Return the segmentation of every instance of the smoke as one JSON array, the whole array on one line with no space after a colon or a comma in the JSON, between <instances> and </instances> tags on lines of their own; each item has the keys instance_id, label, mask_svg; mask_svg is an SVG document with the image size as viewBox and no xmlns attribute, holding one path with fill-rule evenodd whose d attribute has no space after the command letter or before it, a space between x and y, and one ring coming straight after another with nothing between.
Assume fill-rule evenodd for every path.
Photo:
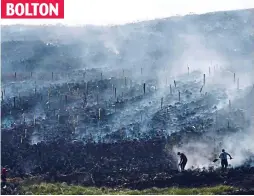
<instances>
[{"instance_id":1,"label":"smoke","mask_svg":"<svg viewBox=\"0 0 254 196\"><path fill-rule=\"evenodd\" d=\"M197 141L199 142L190 141L187 143L185 143L183 147L174 146L173 151L176 155L178 151L179 152L183 153L187 156L188 160L188 162L186 166L186 169L189 169L193 167L196 168L201 168L210 166L212 162L211 162L214 155L213 147L214 145L206 143L207 142Z\"/></svg>"},{"instance_id":2,"label":"smoke","mask_svg":"<svg viewBox=\"0 0 254 196\"><path fill-rule=\"evenodd\" d=\"M253 146L254 128L253 120L254 114L254 108L250 101L253 100L254 91L253 87L246 89L244 93L232 103L232 111L228 111L228 106L222 106L222 109L217 112L219 116L212 128L199 139L188 139L184 138L182 142L184 145L178 145L174 147L173 152L175 153L179 151L185 153L188 157L189 162L188 163L187 168L191 168L192 166L197 167L219 166L219 163L213 163L212 160L218 157L222 149L224 149L234 158L228 162L234 167L240 166L244 164L254 164L254 144ZM226 128L226 122L225 122L227 118L231 119L231 128ZM219 129L222 131L214 131Z\"/></svg>"},{"instance_id":3,"label":"smoke","mask_svg":"<svg viewBox=\"0 0 254 196\"><path fill-rule=\"evenodd\" d=\"M30 70L34 72L33 78L26 83L5 81L6 96L15 96L19 93L30 94L35 88L34 80L37 84L39 93L48 90L50 84L60 86L72 81L95 81L102 72L104 78L115 77L122 78L127 77L128 85L124 87L123 83L112 82L117 88L117 97L121 97L122 91L125 98L141 97L143 93L142 86L146 82L147 92L153 94L125 105L116 115L112 115L107 125L101 129L109 126L111 133L125 127L128 134L134 123L139 123L141 132L146 133L152 118L163 112L161 105L161 98L163 98L163 107L178 102L178 91L184 92L189 89L193 94L191 99L181 96L181 103L187 103L198 100L207 92L214 95L218 100L217 110L221 110L221 116L226 119L220 119L219 125L225 126L227 116L228 101L231 100L232 106L236 109L248 109L250 103L244 107L236 103L248 101L236 101L245 96L244 92L253 82L252 48L253 44L251 35L252 23L249 14L240 14L247 11L240 11L236 12L230 12L225 18L224 13L218 13L195 16L190 16L143 22L119 26L97 27L61 27L57 26L45 27L29 27L16 34L11 27L4 30L4 36L9 38L2 43L4 53L2 66L5 74L19 70L30 75ZM174 152L181 151L187 154L189 161L187 166L199 167L213 165L211 161L224 147L234 158L231 163L235 166L243 164L248 158L249 151L254 151L250 139L253 134L251 127L243 126L243 130L236 133L225 133L220 137L212 132L209 136L210 140L204 137L198 141L192 141L190 137L182 146L175 146ZM93 131L99 129L92 124L79 124L77 133L86 137L91 133L97 137L100 133ZM115 101L111 91L100 92L93 89L99 96L99 101ZM36 113L36 117L45 116L44 108L40 105L36 105L31 113ZM94 97L89 97L88 107L97 107ZM203 84L203 74L206 74L206 83L201 94L199 90ZM36 135L32 137L32 143L36 143L41 140ZM131 80L135 90L133 95L129 92ZM169 97L170 89L170 83L174 89L173 96ZM169 135L180 129L166 130ZM36 73L45 75L44 79L40 80ZM80 106L80 100L69 106ZM51 72L54 72L55 79L51 80ZM62 72L72 74L71 76L61 75ZM86 70L86 76L82 75L81 71ZM239 91L237 87L237 81L239 77ZM174 79L177 83L177 87L174 87ZM88 71L95 68L92 74ZM16 38L17 42L9 41ZM234 72L237 76L234 82ZM248 110L248 115L254 113Z\"/></svg>"},{"instance_id":4,"label":"smoke","mask_svg":"<svg viewBox=\"0 0 254 196\"><path fill-rule=\"evenodd\" d=\"M216 136L210 137L209 136L210 140L205 139L196 141L192 141L190 140L183 144L183 146L176 146L172 149L175 154L178 152L183 152L188 158L188 163L186 167L189 169L193 167L198 168L207 167L211 166L218 167L219 166L218 162L214 164L212 161L216 158L218 158L220 153L221 153L221 149L224 149L234 158L228 162L234 167L237 167L247 163L253 165L254 163L254 148L253 141L254 133L253 124L251 127L245 130L238 131L237 133L227 134L223 137L221 141L217 141L218 138Z\"/></svg>"},{"instance_id":5,"label":"smoke","mask_svg":"<svg viewBox=\"0 0 254 196\"><path fill-rule=\"evenodd\" d=\"M190 71L200 71L201 73L205 73L208 77L209 68L210 66L211 73L213 68L212 66L216 64L224 67L226 67L226 65L227 61L226 61L225 57L217 52L216 49L210 48L205 46L206 41L204 37L201 33L197 32L193 34L180 35L180 38L184 40L185 47L183 52L181 56L174 63L171 69L171 73L172 73L177 76L177 75L182 74L187 72L187 67L189 67Z\"/></svg>"},{"instance_id":6,"label":"smoke","mask_svg":"<svg viewBox=\"0 0 254 196\"><path fill-rule=\"evenodd\" d=\"M252 124L251 128L249 128L246 130L240 131L231 135L231 134L224 138L223 142L222 142L225 149L226 150L230 153L233 158L233 160L229 162L234 166L241 166L252 158L253 158L254 154L254 145L253 141L254 135L254 127ZM254 164L254 160L253 159L250 163L253 165Z\"/></svg>"},{"instance_id":7,"label":"smoke","mask_svg":"<svg viewBox=\"0 0 254 196\"><path fill-rule=\"evenodd\" d=\"M173 147L173 153L182 152L186 154L188 158L187 168L189 169L193 167L199 168L212 166L217 167L219 166L219 161L215 163L211 162L221 154L221 149L225 149L234 158L228 162L234 167L240 166L244 164L254 164L254 147L252 139L254 136L254 128L253 124L254 108L250 101L253 100L253 79L252 75L253 69L250 65L250 62L243 60L243 68L236 67L224 57L215 51L206 49L200 43L199 38L195 37L196 42L193 42L196 48L188 51L185 59L191 62L195 62L193 67L206 75L206 84L203 90L209 92L218 93L218 89L222 88L226 96L220 99L216 109L219 110L221 119L217 119L216 123L221 125L224 133L215 132L216 129L219 129L218 125L209 130L209 133L204 134L199 140L188 139L184 138L181 144ZM238 126L237 131L231 132L226 130L226 119L232 118L232 114L228 109L230 99L234 112L238 115L235 120L231 119L234 126ZM176 65L175 74L186 73L187 66L180 66L179 70ZM240 121L242 111L245 119L246 120ZM216 65L214 61L208 62L207 59L216 59ZM246 122L252 122L252 124L246 124ZM236 76L234 81L234 72ZM238 79L239 81L239 90L238 87ZM190 64L186 63L191 68Z\"/></svg>"}]
</instances>

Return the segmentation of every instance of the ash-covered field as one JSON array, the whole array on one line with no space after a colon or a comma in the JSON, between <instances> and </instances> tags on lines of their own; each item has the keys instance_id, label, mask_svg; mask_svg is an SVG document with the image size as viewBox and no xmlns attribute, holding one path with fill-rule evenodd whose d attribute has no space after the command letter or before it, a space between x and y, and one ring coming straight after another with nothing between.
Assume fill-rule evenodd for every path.
<instances>
[{"instance_id":1,"label":"ash-covered field","mask_svg":"<svg viewBox=\"0 0 254 196\"><path fill-rule=\"evenodd\" d=\"M253 126L254 110L253 50L254 44L253 33L254 27L252 18L254 14L252 10L246 10L180 17L109 27L70 27L48 26L44 27L10 26L2 27L2 38L1 135L2 165L10 169L9 175L13 177L36 175L46 175L45 179L53 178L57 181L67 181L99 186L121 186L135 188L147 188L153 186L163 187L177 184L185 186L211 185L226 182L237 185L245 179L247 186L253 180L254 132ZM235 158L230 163L232 168L226 176L222 176L211 167L217 168L220 163L212 163L213 159L217 157L223 147ZM187 168L193 170L181 175L177 170L178 158L175 154L179 151L184 152L188 158ZM202 172L195 169L204 167L208 170Z\"/></svg>"}]
</instances>

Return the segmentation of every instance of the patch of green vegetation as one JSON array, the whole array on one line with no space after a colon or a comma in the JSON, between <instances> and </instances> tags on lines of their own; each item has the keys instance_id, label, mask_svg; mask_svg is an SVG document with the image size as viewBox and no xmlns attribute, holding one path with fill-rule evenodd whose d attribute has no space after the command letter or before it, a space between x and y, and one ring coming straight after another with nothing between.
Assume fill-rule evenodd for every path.
<instances>
[{"instance_id":1,"label":"patch of green vegetation","mask_svg":"<svg viewBox=\"0 0 254 196\"><path fill-rule=\"evenodd\" d=\"M23 194L35 195L39 195L41 194L46 195L50 194L51 195L103 195L108 194L123 195L160 195L195 195L199 194L204 195L211 195L220 194L231 191L235 190L235 188L228 186L221 185L213 187L195 188L165 188L161 189L159 188L155 188L147 189L139 191L140 190L120 189L98 188L92 187L88 187L72 185L68 185L65 183L57 183L53 184L49 183L43 183L39 184L29 185L24 185L20 188Z\"/></svg>"}]
</instances>

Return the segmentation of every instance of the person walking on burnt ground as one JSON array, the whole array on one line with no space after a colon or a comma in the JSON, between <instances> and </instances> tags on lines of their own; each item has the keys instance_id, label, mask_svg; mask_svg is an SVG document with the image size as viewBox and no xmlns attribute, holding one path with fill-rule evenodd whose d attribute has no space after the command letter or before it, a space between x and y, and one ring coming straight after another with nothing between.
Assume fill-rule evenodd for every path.
<instances>
[{"instance_id":1,"label":"person walking on burnt ground","mask_svg":"<svg viewBox=\"0 0 254 196\"><path fill-rule=\"evenodd\" d=\"M180 156L180 160L179 164L181 171L184 171L185 170L185 166L186 166L188 160L185 154L180 152L179 152L176 154Z\"/></svg>"},{"instance_id":2,"label":"person walking on burnt ground","mask_svg":"<svg viewBox=\"0 0 254 196\"><path fill-rule=\"evenodd\" d=\"M232 158L231 155L228 153L224 151L226 150L222 149L222 152L219 156L220 160L221 158L221 163L222 171L225 171L226 170L228 166L228 163L227 156L229 156L231 161Z\"/></svg>"}]
</instances>

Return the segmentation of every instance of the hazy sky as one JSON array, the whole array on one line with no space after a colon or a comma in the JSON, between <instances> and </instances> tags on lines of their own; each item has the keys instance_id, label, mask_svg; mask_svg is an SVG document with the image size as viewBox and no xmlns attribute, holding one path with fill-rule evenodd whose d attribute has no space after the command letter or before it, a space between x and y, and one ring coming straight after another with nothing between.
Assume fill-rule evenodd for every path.
<instances>
[{"instance_id":1,"label":"hazy sky","mask_svg":"<svg viewBox=\"0 0 254 196\"><path fill-rule=\"evenodd\" d=\"M49 24L60 23L72 25L87 24L101 25L114 24L122 24L127 22L131 22L139 20L145 20L150 19L167 17L178 14L183 15L187 14L191 12L198 13L202 13L214 11L231 10L239 9L254 8L254 0L65 0L65 19L61 20L29 20L25 19L21 20L2 20L0 24Z\"/></svg>"}]
</instances>

